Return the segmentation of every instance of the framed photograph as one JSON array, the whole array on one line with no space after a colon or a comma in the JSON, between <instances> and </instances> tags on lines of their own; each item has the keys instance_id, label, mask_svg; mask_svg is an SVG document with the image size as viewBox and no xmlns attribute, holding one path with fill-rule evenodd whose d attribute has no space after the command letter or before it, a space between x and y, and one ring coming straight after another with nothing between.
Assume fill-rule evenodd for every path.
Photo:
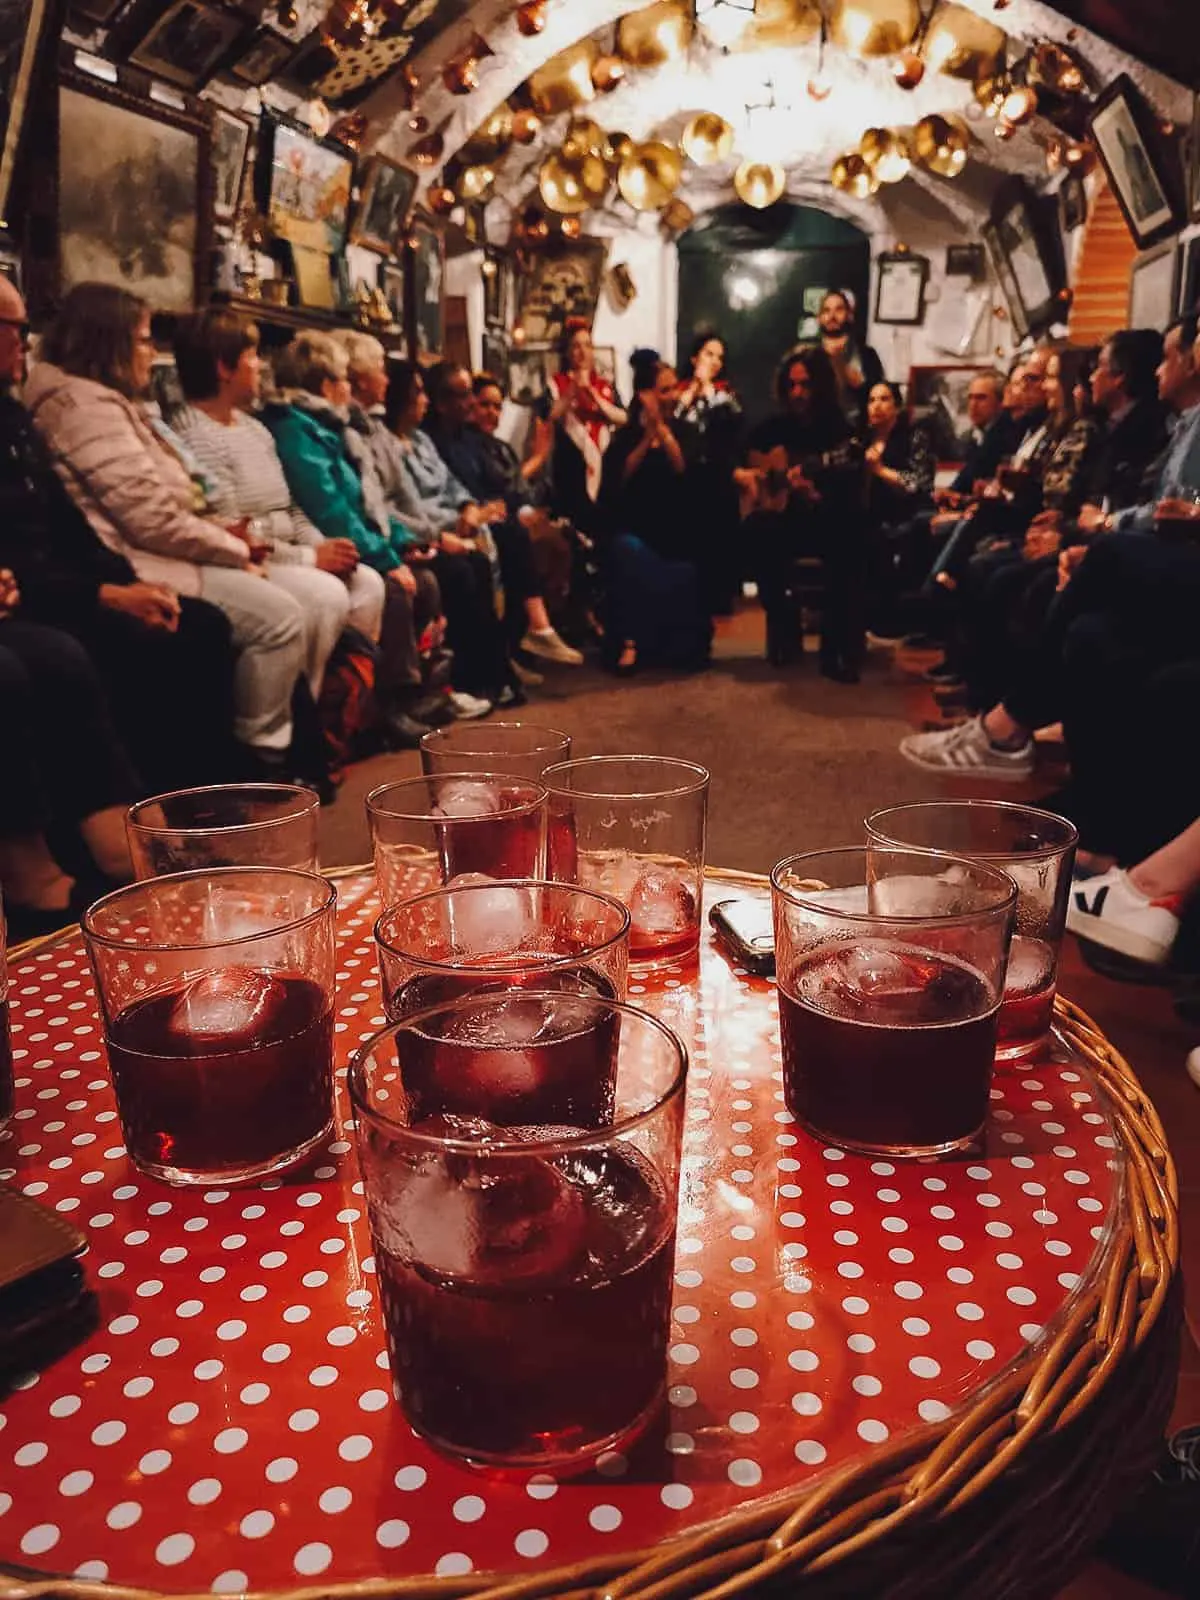
<instances>
[{"instance_id":1,"label":"framed photograph","mask_svg":"<svg viewBox=\"0 0 1200 1600\"><path fill-rule=\"evenodd\" d=\"M962 244L947 246L945 270L947 276L968 277L978 282L987 276L987 255L984 247L979 244Z\"/></svg>"},{"instance_id":2,"label":"framed photograph","mask_svg":"<svg viewBox=\"0 0 1200 1600\"><path fill-rule=\"evenodd\" d=\"M1105 90L1089 114L1088 129L1126 221L1139 248L1144 249L1179 229L1183 221L1183 206L1155 119L1128 75L1121 75Z\"/></svg>"},{"instance_id":3,"label":"framed photograph","mask_svg":"<svg viewBox=\"0 0 1200 1600\"><path fill-rule=\"evenodd\" d=\"M169 5L139 3L127 23L117 27L115 43L130 64L191 92L198 92L207 83L222 62L252 28L245 16L203 0L174 0Z\"/></svg>"},{"instance_id":4,"label":"framed photograph","mask_svg":"<svg viewBox=\"0 0 1200 1600\"><path fill-rule=\"evenodd\" d=\"M1058 293L1066 281L1060 235L1054 221L1047 222L1047 212L1021 179L1011 179L997 190L990 221L980 233L993 254L1015 328L1021 328L1020 338L1029 332L1039 332L1055 320L1058 309Z\"/></svg>"},{"instance_id":5,"label":"framed photograph","mask_svg":"<svg viewBox=\"0 0 1200 1600\"><path fill-rule=\"evenodd\" d=\"M35 64L49 15L53 9L50 0L12 0L0 9L0 221L4 218L29 103Z\"/></svg>"},{"instance_id":6,"label":"framed photograph","mask_svg":"<svg viewBox=\"0 0 1200 1600\"><path fill-rule=\"evenodd\" d=\"M228 70L235 79L248 86L259 87L278 74L296 51L296 46L293 41L269 28L261 27L243 50L229 64Z\"/></svg>"},{"instance_id":7,"label":"framed photograph","mask_svg":"<svg viewBox=\"0 0 1200 1600\"><path fill-rule=\"evenodd\" d=\"M393 327L404 331L406 324L405 298L406 286L406 277L403 265L396 260L381 260L378 266L377 285L389 308Z\"/></svg>"},{"instance_id":8,"label":"framed photograph","mask_svg":"<svg viewBox=\"0 0 1200 1600\"><path fill-rule=\"evenodd\" d=\"M416 359L424 361L441 357L445 343L444 269L444 239L439 227L419 215L411 224L408 263L414 308L413 341Z\"/></svg>"},{"instance_id":9,"label":"framed photograph","mask_svg":"<svg viewBox=\"0 0 1200 1600\"><path fill-rule=\"evenodd\" d=\"M604 275L607 240L585 238L561 247L538 252L529 269L521 275L517 316L531 344L555 342L568 318L579 317L591 323L594 319Z\"/></svg>"},{"instance_id":10,"label":"framed photograph","mask_svg":"<svg viewBox=\"0 0 1200 1600\"><path fill-rule=\"evenodd\" d=\"M507 386L509 370L508 350L507 341L501 333L490 329L484 331L482 342L482 371L490 373L497 377L503 385Z\"/></svg>"},{"instance_id":11,"label":"framed photograph","mask_svg":"<svg viewBox=\"0 0 1200 1600\"><path fill-rule=\"evenodd\" d=\"M538 405L547 394L549 378L557 366L557 353L554 346L546 344L527 345L513 346L508 355L508 396L514 404L531 407Z\"/></svg>"},{"instance_id":12,"label":"framed photograph","mask_svg":"<svg viewBox=\"0 0 1200 1600\"><path fill-rule=\"evenodd\" d=\"M1006 255L1002 247L998 230L992 223L985 223L981 228L981 234L997 281L1000 285L1013 329L1014 338L1018 343L1028 335L1029 329L1021 299Z\"/></svg>"},{"instance_id":13,"label":"framed photograph","mask_svg":"<svg viewBox=\"0 0 1200 1600\"><path fill-rule=\"evenodd\" d=\"M1083 178L1078 172L1068 172L1059 187L1058 195L1061 225L1064 233L1072 232L1086 222L1088 213L1086 190Z\"/></svg>"},{"instance_id":14,"label":"framed photograph","mask_svg":"<svg viewBox=\"0 0 1200 1600\"><path fill-rule=\"evenodd\" d=\"M127 0L69 0L68 8L69 16L72 20L78 20L91 25L108 25Z\"/></svg>"},{"instance_id":15,"label":"framed photograph","mask_svg":"<svg viewBox=\"0 0 1200 1600\"><path fill-rule=\"evenodd\" d=\"M1138 257L1133 264L1130 280L1128 326L1165 332L1176 313L1181 252L1172 241Z\"/></svg>"},{"instance_id":16,"label":"framed photograph","mask_svg":"<svg viewBox=\"0 0 1200 1600\"><path fill-rule=\"evenodd\" d=\"M1191 221L1200 223L1200 90L1193 90L1193 111L1190 132L1184 146L1186 191L1188 215Z\"/></svg>"},{"instance_id":17,"label":"framed photograph","mask_svg":"<svg viewBox=\"0 0 1200 1600\"><path fill-rule=\"evenodd\" d=\"M260 201L278 235L291 243L335 255L345 247L355 158L345 147L317 139L313 134L277 117L264 113L262 124L264 138L260 147Z\"/></svg>"},{"instance_id":18,"label":"framed photograph","mask_svg":"<svg viewBox=\"0 0 1200 1600\"><path fill-rule=\"evenodd\" d=\"M250 120L219 105L213 105L212 170L213 215L217 221L230 221L236 216L240 202L248 156L254 127Z\"/></svg>"},{"instance_id":19,"label":"framed photograph","mask_svg":"<svg viewBox=\"0 0 1200 1600\"><path fill-rule=\"evenodd\" d=\"M904 252L881 255L877 259L878 274L874 321L882 325L921 325L925 312L924 300L930 262L924 257Z\"/></svg>"},{"instance_id":20,"label":"framed photograph","mask_svg":"<svg viewBox=\"0 0 1200 1600\"><path fill-rule=\"evenodd\" d=\"M361 180L361 191L350 241L384 255L392 254L396 246L398 235L406 222L418 182L416 173L384 157L376 155L371 157Z\"/></svg>"},{"instance_id":21,"label":"framed photograph","mask_svg":"<svg viewBox=\"0 0 1200 1600\"><path fill-rule=\"evenodd\" d=\"M1180 288L1179 292L1178 311L1180 316L1190 314L1200 303L1200 235L1195 235L1181 249L1181 263L1179 275Z\"/></svg>"},{"instance_id":22,"label":"framed photograph","mask_svg":"<svg viewBox=\"0 0 1200 1600\"><path fill-rule=\"evenodd\" d=\"M968 388L976 375L993 369L980 365L921 365L910 368L907 388L908 404L913 420L921 422L928 432L937 460L949 463L964 460L970 427L967 403Z\"/></svg>"},{"instance_id":23,"label":"framed photograph","mask_svg":"<svg viewBox=\"0 0 1200 1600\"><path fill-rule=\"evenodd\" d=\"M298 301L301 306L328 311L337 310L339 302L339 286L335 274L336 260L324 251L293 243L290 251L292 268Z\"/></svg>"},{"instance_id":24,"label":"framed photograph","mask_svg":"<svg viewBox=\"0 0 1200 1600\"><path fill-rule=\"evenodd\" d=\"M203 233L210 165L210 123L203 112L181 112L78 73L62 72L59 89L58 214L60 292L91 279L123 287L143 297L157 312L190 312L198 302L208 242Z\"/></svg>"}]
</instances>

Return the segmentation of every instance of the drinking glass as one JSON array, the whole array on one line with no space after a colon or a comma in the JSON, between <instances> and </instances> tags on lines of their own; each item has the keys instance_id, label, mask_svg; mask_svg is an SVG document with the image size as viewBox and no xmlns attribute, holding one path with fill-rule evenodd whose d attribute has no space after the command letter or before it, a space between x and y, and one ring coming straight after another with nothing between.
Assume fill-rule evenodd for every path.
<instances>
[{"instance_id":1,"label":"drinking glass","mask_svg":"<svg viewBox=\"0 0 1200 1600\"><path fill-rule=\"evenodd\" d=\"M175 1184L224 1186L250 1182L302 1163L331 1132L335 888L318 875L271 868L230 868L147 879L106 896L89 909L82 925L98 993L112 1080L129 1157L146 1174Z\"/></svg>"},{"instance_id":2,"label":"drinking glass","mask_svg":"<svg viewBox=\"0 0 1200 1600\"><path fill-rule=\"evenodd\" d=\"M997 1058L1001 1061L1021 1060L1038 1052L1050 1034L1056 988L1058 963L1078 835L1073 823L1045 810L1006 802L964 800L909 804L878 810L865 820L870 842L953 852L1004 869L1017 885L1016 920L999 1020Z\"/></svg>"},{"instance_id":3,"label":"drinking glass","mask_svg":"<svg viewBox=\"0 0 1200 1600\"><path fill-rule=\"evenodd\" d=\"M627 982L629 914L620 901L572 886L545 882L472 883L432 891L385 910L375 927L385 1012L392 1021L484 988L512 991L516 1003L525 989L624 1000ZM542 1052L537 1063L550 1075L544 1079L523 1072L512 1080L509 1120L544 1125L581 1122L589 1126L612 1120L612 1052L597 1075L594 1052L568 1037L559 1049ZM561 1016L571 1015L572 1001L567 997L558 1008Z\"/></svg>"},{"instance_id":4,"label":"drinking glass","mask_svg":"<svg viewBox=\"0 0 1200 1600\"><path fill-rule=\"evenodd\" d=\"M457 722L427 733L420 742L422 769L427 774L455 772L501 772L538 781L546 767L570 760L572 742L569 734L521 721L497 722L489 720Z\"/></svg>"},{"instance_id":5,"label":"drinking glass","mask_svg":"<svg viewBox=\"0 0 1200 1600\"><path fill-rule=\"evenodd\" d=\"M140 879L185 871L239 866L259 866L317 872L319 798L308 789L287 784L253 783L202 787L154 796L130 807L126 817L126 831L135 874Z\"/></svg>"},{"instance_id":6,"label":"drinking glass","mask_svg":"<svg viewBox=\"0 0 1200 1600\"><path fill-rule=\"evenodd\" d=\"M650 756L591 757L550 767L542 776L549 791L549 876L561 882L573 882L614 895L630 908L630 959L634 967L650 968L678 960L697 949L700 936L709 775L705 768L686 761Z\"/></svg>"},{"instance_id":7,"label":"drinking glass","mask_svg":"<svg viewBox=\"0 0 1200 1600\"><path fill-rule=\"evenodd\" d=\"M976 1137L987 1115L998 1015L1017 890L1011 878L997 867L944 853L879 847L827 851L789 857L771 872L785 1103L796 1118L828 1143L866 1153L900 1157L930 1156L964 1147Z\"/></svg>"},{"instance_id":8,"label":"drinking glass","mask_svg":"<svg viewBox=\"0 0 1200 1600\"><path fill-rule=\"evenodd\" d=\"M508 1122L510 1074L559 1042L552 1034L529 1038L525 1007L557 1011L562 994L523 991L517 1010L504 993L480 992L416 1014L374 1036L353 1058L348 1075L390 1359L400 1401L410 1424L441 1449L481 1464L533 1468L580 1465L638 1434L660 1405L665 1375L687 1057L679 1038L653 1016L601 997L573 996L571 1029L616 1053L614 1116L602 1127L519 1125Z\"/></svg>"},{"instance_id":9,"label":"drinking glass","mask_svg":"<svg viewBox=\"0 0 1200 1600\"><path fill-rule=\"evenodd\" d=\"M541 784L499 772L426 775L382 786L369 793L366 802L380 896L385 907L470 873L496 879L545 878L547 791Z\"/></svg>"},{"instance_id":10,"label":"drinking glass","mask_svg":"<svg viewBox=\"0 0 1200 1600\"><path fill-rule=\"evenodd\" d=\"M2 895L0 895L0 1129L6 1124L13 1111L14 1103L14 1078L8 1002L7 938Z\"/></svg>"}]
</instances>

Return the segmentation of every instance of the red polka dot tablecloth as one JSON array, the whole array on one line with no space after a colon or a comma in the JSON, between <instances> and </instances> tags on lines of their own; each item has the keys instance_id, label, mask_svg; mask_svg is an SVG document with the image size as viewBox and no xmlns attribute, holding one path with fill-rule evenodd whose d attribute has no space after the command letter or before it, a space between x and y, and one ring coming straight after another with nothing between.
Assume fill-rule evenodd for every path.
<instances>
[{"instance_id":1,"label":"red polka dot tablecloth","mask_svg":"<svg viewBox=\"0 0 1200 1600\"><path fill-rule=\"evenodd\" d=\"M795 1125L783 1105L773 984L737 972L705 933L699 964L631 980L631 997L679 1028L691 1052L667 1407L663 1424L628 1456L607 1455L584 1477L482 1474L440 1456L413 1434L391 1392L366 1215L351 1136L344 1131L346 1058L383 1021L371 932L378 903L365 875L339 884L338 1131L321 1162L300 1177L235 1191L170 1189L137 1173L124 1155L82 942L77 935L16 965L11 984L17 1111L0 1138L0 1178L71 1218L91 1239L84 1266L101 1303L98 1331L0 1402L0 1564L164 1590L226 1593L393 1575L533 1570L614 1548L639 1549L817 1475L949 1414L1044 1333L1103 1256L1119 1192L1121 1156L1101 1098L1085 1068L1057 1048L1031 1067L998 1073L981 1148L952 1159L913 1163L868 1160L823 1147ZM721 896L762 891L721 885Z\"/></svg>"}]
</instances>

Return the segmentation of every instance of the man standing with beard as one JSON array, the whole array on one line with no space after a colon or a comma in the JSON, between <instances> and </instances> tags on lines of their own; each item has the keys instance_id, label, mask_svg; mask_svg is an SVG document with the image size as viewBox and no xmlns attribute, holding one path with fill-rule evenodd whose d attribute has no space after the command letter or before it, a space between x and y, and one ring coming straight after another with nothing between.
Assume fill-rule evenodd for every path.
<instances>
[{"instance_id":1,"label":"man standing with beard","mask_svg":"<svg viewBox=\"0 0 1200 1600\"><path fill-rule=\"evenodd\" d=\"M851 425L856 427L864 417L866 400L871 388L884 377L882 362L873 347L859 343L853 330L853 306L846 292L832 288L824 296L818 314L821 344L834 369L841 407Z\"/></svg>"}]
</instances>

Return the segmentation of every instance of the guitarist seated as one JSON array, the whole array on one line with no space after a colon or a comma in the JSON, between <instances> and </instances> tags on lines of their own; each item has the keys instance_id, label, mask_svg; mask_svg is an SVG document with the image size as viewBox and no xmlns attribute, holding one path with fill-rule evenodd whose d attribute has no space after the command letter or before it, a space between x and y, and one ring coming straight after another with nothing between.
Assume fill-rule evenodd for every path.
<instances>
[{"instance_id":1,"label":"guitarist seated","mask_svg":"<svg viewBox=\"0 0 1200 1600\"><path fill-rule=\"evenodd\" d=\"M857 682L864 652L864 610L866 581L865 488L861 448L854 441L839 404L835 373L828 355L818 346L799 346L784 357L775 382L780 411L751 432L744 465L735 471L751 565L766 615L768 659L778 666L798 657L804 643L793 597L795 559L808 555L821 557L824 591L820 652L822 673L839 682Z\"/></svg>"}]
</instances>

